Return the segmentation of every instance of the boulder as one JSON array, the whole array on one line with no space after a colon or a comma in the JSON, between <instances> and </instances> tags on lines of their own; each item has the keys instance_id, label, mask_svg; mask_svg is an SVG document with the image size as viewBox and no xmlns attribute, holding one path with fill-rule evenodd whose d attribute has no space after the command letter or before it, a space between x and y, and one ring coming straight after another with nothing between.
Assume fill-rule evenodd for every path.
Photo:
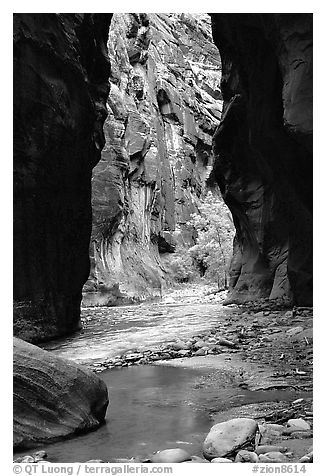
<instances>
[{"instance_id":1,"label":"boulder","mask_svg":"<svg viewBox=\"0 0 326 476\"><path fill-rule=\"evenodd\" d=\"M217 457L223 457L231 455L240 449L246 446L255 440L256 434L258 430L258 425L255 420L247 418L238 418L216 424L212 427L205 440L203 446L203 453L206 458L210 460Z\"/></svg>"},{"instance_id":2,"label":"boulder","mask_svg":"<svg viewBox=\"0 0 326 476\"><path fill-rule=\"evenodd\" d=\"M192 458L188 452L180 448L175 448L173 449L167 449L160 451L159 451L152 456L150 458L151 462L154 463L179 463L184 462L188 460L191 460Z\"/></svg>"},{"instance_id":3,"label":"boulder","mask_svg":"<svg viewBox=\"0 0 326 476\"><path fill-rule=\"evenodd\" d=\"M89 431L97 427L104 421L108 402L108 392L105 383L92 372L74 363L56 356L22 340L14 337L13 378L14 400L13 406L14 422L14 448L25 448L32 447L39 443L45 443L77 433Z\"/></svg>"}]
</instances>

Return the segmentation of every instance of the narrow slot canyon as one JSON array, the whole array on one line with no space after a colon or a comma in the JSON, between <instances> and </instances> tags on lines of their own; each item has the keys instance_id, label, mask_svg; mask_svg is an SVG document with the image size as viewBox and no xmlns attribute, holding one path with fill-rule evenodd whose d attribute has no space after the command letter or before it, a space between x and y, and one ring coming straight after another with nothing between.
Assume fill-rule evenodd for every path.
<instances>
[{"instance_id":1,"label":"narrow slot canyon","mask_svg":"<svg viewBox=\"0 0 326 476\"><path fill-rule=\"evenodd\" d=\"M29 14L14 14L14 458L15 462L129 462L133 463L206 462L312 462L312 90L312 14L225 14L219 13Z\"/></svg>"}]
</instances>

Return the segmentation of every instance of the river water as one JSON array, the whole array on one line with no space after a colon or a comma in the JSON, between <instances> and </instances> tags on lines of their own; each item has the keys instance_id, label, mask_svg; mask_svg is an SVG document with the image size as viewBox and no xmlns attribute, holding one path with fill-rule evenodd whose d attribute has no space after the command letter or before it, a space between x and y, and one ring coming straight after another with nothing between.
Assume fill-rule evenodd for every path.
<instances>
[{"instance_id":1,"label":"river water","mask_svg":"<svg viewBox=\"0 0 326 476\"><path fill-rule=\"evenodd\" d=\"M198 304L191 302L186 304L171 303L173 304L157 303L118 307L86 308L82 310L83 330L70 337L61 339L41 345L43 348L63 357L70 359L78 363L88 363L113 357L127 350L135 349L150 349L157 345L169 342L179 338L186 338L223 325L225 319L232 315L232 310L224 307L220 304Z\"/></svg>"},{"instance_id":2,"label":"river water","mask_svg":"<svg viewBox=\"0 0 326 476\"><path fill-rule=\"evenodd\" d=\"M251 403L294 399L297 395L290 391L257 392L243 390L231 374L224 372L214 376L214 382L211 381L210 369L198 369L167 366L147 365L108 370L99 374L109 388L110 401L105 425L93 432L38 448L47 450L49 462L83 462L93 458L108 461L135 456L145 456L155 451L167 448L180 447L186 449L192 454L200 456L202 442L213 423L209 413L226 410L233 406ZM83 330L68 338L58 340L42 345L48 350L63 357L86 364L115 356L126 350L135 349L147 349L180 338L186 338L217 327L223 329L232 315L232 309L226 309L220 304L173 303L169 304L163 302L115 308L82 309Z\"/></svg>"}]
</instances>

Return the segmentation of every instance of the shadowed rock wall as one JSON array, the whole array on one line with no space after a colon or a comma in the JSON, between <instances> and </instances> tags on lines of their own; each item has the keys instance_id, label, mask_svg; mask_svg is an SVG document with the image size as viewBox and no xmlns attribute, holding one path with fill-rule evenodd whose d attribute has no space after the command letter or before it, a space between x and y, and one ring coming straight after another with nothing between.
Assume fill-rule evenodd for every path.
<instances>
[{"instance_id":1,"label":"shadowed rock wall","mask_svg":"<svg viewBox=\"0 0 326 476\"><path fill-rule=\"evenodd\" d=\"M111 14L14 14L14 264L15 334L29 340L41 340L71 332L79 327L81 291L89 272L88 246L91 229L91 170L99 160L104 141L102 126L106 116L106 101L109 90L108 78L110 70L106 46Z\"/></svg>"},{"instance_id":2,"label":"shadowed rock wall","mask_svg":"<svg viewBox=\"0 0 326 476\"><path fill-rule=\"evenodd\" d=\"M212 136L219 122L222 106L219 84L221 75L219 53L212 41L209 15L183 14L114 14L109 37L109 54L112 67L110 95L108 101L109 114L104 127L106 141L101 160L94 170L92 182L93 228L90 251L92 272L84 290L83 305L119 304L129 299L140 299L160 295L165 282L165 271L161 261L161 254L174 251L176 242L194 245L194 235L184 226L195 211L205 187L205 181L212 167Z\"/></svg>"},{"instance_id":3,"label":"shadowed rock wall","mask_svg":"<svg viewBox=\"0 0 326 476\"><path fill-rule=\"evenodd\" d=\"M312 14L211 14L214 41L220 51L222 62L222 79L221 86L224 102L222 121L214 137L215 164L211 180L217 182L232 213L237 232L231 274L230 301L243 301L261 297L292 299L299 305L312 305Z\"/></svg>"}]
</instances>

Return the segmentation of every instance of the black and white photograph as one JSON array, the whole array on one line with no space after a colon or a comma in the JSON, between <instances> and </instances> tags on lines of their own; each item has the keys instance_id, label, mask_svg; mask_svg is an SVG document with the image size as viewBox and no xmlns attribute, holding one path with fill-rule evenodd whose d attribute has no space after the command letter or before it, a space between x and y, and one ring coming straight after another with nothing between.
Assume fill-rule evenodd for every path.
<instances>
[{"instance_id":1,"label":"black and white photograph","mask_svg":"<svg viewBox=\"0 0 326 476\"><path fill-rule=\"evenodd\" d=\"M131 473L196 474L187 467L173 463L248 463L253 466L235 466L237 473L282 472L309 474L313 457L313 25L314 13L134 13L23 13L13 12L13 302L13 464L14 474L126 474Z\"/></svg>"}]
</instances>

